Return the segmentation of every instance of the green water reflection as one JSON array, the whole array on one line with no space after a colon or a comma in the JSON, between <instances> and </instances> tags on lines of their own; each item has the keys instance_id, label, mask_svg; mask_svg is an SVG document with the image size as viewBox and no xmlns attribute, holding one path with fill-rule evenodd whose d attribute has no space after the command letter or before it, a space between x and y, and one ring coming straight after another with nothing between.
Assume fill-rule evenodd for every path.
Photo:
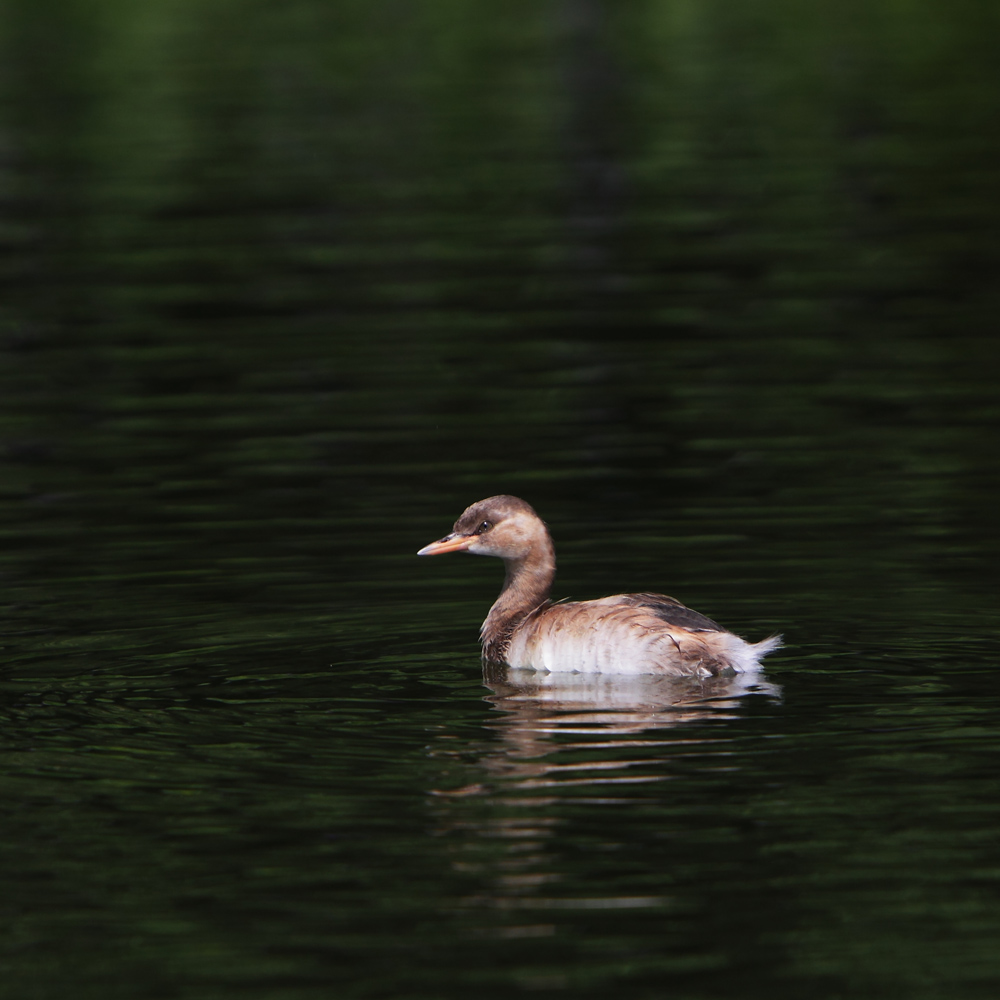
<instances>
[{"instance_id":1,"label":"green water reflection","mask_svg":"<svg viewBox=\"0 0 1000 1000\"><path fill-rule=\"evenodd\" d=\"M0 909L0 994L15 997L455 997L517 989L642 997L992 997L997 977L997 602L999 176L997 12L984 2L848 4L821 10L773 0L742 10L700 2L383 3L7 0L0 10ZM480 674L475 631L499 584L499 566L458 557L429 565L412 554L474 500L502 491L525 496L551 524L561 562L556 597L663 589L750 638L783 631L789 644L753 691Z\"/></svg>"}]
</instances>

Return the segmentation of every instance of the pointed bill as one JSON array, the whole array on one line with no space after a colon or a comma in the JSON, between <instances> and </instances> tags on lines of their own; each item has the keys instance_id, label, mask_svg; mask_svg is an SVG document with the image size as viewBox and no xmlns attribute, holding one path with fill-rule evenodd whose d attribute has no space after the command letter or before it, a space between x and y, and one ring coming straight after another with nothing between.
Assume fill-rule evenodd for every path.
<instances>
[{"instance_id":1,"label":"pointed bill","mask_svg":"<svg viewBox=\"0 0 1000 1000\"><path fill-rule=\"evenodd\" d=\"M452 534L429 544L418 551L417 555L421 556L436 555L459 551L466 551L475 541L477 536L473 535Z\"/></svg>"}]
</instances>

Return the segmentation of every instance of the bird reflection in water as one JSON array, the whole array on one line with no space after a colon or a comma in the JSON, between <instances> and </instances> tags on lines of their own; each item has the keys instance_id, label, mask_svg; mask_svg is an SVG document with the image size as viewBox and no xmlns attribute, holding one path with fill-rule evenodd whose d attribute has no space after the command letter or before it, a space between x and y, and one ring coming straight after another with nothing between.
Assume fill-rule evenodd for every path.
<instances>
[{"instance_id":1,"label":"bird reflection in water","mask_svg":"<svg viewBox=\"0 0 1000 1000\"><path fill-rule=\"evenodd\" d=\"M736 719L747 696L765 697L772 703L780 702L781 690L758 671L723 677L634 676L537 672L486 663L483 680L491 692L484 698L496 712L486 724L500 739L439 752L446 758L475 756L475 780L457 788L435 790L436 835L449 839L453 868L473 883L457 906L480 915L468 923L469 933L481 938L509 939L550 936L571 911L663 909L671 904L659 890L663 881L648 880L632 869L626 818L632 811L665 801L659 784L680 778L702 759L707 770L733 767L733 734L712 724ZM587 871L579 871L579 852L566 851L563 845L574 841L570 828L578 819L601 833L586 858Z\"/></svg>"},{"instance_id":2,"label":"bird reflection in water","mask_svg":"<svg viewBox=\"0 0 1000 1000\"><path fill-rule=\"evenodd\" d=\"M492 725L502 736L506 772L546 766L529 762L554 750L662 745L674 744L676 739L634 740L595 744L592 737L635 736L651 729L673 728L689 722L733 718L740 700L749 694L764 695L773 701L780 701L781 687L765 680L760 672L702 678L661 675L623 675L568 673L547 673L488 663L484 665L484 683L493 693L484 699L506 716ZM553 742L554 735L591 737L578 743Z\"/></svg>"}]
</instances>

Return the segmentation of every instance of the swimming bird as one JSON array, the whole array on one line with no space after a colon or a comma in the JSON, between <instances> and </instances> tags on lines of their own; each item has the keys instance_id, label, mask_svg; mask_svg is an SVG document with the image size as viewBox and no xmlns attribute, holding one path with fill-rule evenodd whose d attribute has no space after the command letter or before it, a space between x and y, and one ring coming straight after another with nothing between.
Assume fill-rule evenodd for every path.
<instances>
[{"instance_id":1,"label":"swimming bird","mask_svg":"<svg viewBox=\"0 0 1000 1000\"><path fill-rule=\"evenodd\" d=\"M450 534L418 550L421 556L460 552L500 557L507 567L504 585L480 630L484 660L534 670L707 677L755 670L761 658L781 645L780 635L751 644L673 598L655 593L620 594L595 600L551 603L549 596L556 568L554 547L546 525L527 501L503 494L471 504L456 521Z\"/></svg>"}]
</instances>

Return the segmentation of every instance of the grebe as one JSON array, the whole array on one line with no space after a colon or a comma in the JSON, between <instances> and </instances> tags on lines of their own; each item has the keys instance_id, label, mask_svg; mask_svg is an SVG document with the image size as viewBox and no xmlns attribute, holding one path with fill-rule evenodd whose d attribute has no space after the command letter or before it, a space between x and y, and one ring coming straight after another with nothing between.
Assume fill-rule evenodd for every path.
<instances>
[{"instance_id":1,"label":"grebe","mask_svg":"<svg viewBox=\"0 0 1000 1000\"><path fill-rule=\"evenodd\" d=\"M763 656L782 645L778 635L752 645L671 597L654 593L622 594L584 602L551 603L548 599L555 572L555 551L546 525L528 503L514 496L499 495L474 503L463 512L449 535L418 550L421 556L460 551L503 558L506 569L505 583L480 630L484 659L516 667L553 672L585 672L708 677L754 670Z\"/></svg>"}]
</instances>

